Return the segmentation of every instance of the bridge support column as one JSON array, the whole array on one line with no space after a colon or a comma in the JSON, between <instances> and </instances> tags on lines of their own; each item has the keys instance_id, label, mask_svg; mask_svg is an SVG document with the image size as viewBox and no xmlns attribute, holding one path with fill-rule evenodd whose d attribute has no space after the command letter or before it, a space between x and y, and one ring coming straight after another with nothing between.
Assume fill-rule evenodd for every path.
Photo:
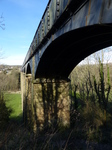
<instances>
[{"instance_id":1,"label":"bridge support column","mask_svg":"<svg viewBox=\"0 0 112 150\"><path fill-rule=\"evenodd\" d=\"M33 99L32 98L32 75L31 74L27 74L26 76L25 83L26 81L25 87L26 85L26 89L25 93L26 93L24 105L25 106L24 109L25 117L24 122L25 120L25 125L26 125L30 128L28 129L32 129L33 123L33 118L32 103Z\"/></svg>"},{"instance_id":2,"label":"bridge support column","mask_svg":"<svg viewBox=\"0 0 112 150\"><path fill-rule=\"evenodd\" d=\"M24 113L24 109L25 103L24 105L26 96L25 89L25 75L26 77L25 73L21 72L21 94L22 106L23 116L23 121L25 119L24 116L25 117Z\"/></svg>"},{"instance_id":3,"label":"bridge support column","mask_svg":"<svg viewBox=\"0 0 112 150\"><path fill-rule=\"evenodd\" d=\"M58 108L58 121L60 125L65 126L67 125L68 127L70 124L70 104L69 89L69 83L65 81L66 82L63 81L58 84L59 88L58 86L59 89L57 89L59 93L58 92L59 95L57 101L58 99L58 106L57 104Z\"/></svg>"},{"instance_id":4,"label":"bridge support column","mask_svg":"<svg viewBox=\"0 0 112 150\"><path fill-rule=\"evenodd\" d=\"M34 131L38 131L43 129L44 121L44 113L43 106L44 108L43 103L42 97L43 99L42 94L42 88L41 84L40 84L35 81L33 83L33 116L34 120L33 118L34 122L34 127L33 125Z\"/></svg>"},{"instance_id":5,"label":"bridge support column","mask_svg":"<svg viewBox=\"0 0 112 150\"><path fill-rule=\"evenodd\" d=\"M69 83L68 83L64 81L54 80L38 79L34 81L33 86L33 104L34 122L34 129L38 131L40 129L52 128L60 126L69 126L70 122L70 106L69 89Z\"/></svg>"}]
</instances>

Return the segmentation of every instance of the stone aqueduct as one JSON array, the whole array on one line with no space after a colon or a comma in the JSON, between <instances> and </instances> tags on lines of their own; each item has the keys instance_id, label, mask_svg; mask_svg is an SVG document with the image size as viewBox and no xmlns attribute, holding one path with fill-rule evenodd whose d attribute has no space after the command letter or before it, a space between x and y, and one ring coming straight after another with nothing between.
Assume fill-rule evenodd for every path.
<instances>
[{"instance_id":1,"label":"stone aqueduct","mask_svg":"<svg viewBox=\"0 0 112 150\"><path fill-rule=\"evenodd\" d=\"M50 125L70 125L70 109L71 101L69 95L69 83L68 77L72 70L79 62L92 53L101 49L112 45L112 0L49 0L48 4L35 34L27 54L24 61L21 71L21 85L23 108L23 117L26 125L32 126L34 130L40 129Z\"/></svg>"}]
</instances>

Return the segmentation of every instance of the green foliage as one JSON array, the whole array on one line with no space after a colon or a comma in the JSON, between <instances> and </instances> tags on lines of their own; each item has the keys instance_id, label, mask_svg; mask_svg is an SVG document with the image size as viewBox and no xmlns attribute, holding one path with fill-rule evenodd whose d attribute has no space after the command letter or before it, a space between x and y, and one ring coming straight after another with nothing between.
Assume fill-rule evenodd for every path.
<instances>
[{"instance_id":1,"label":"green foliage","mask_svg":"<svg viewBox=\"0 0 112 150\"><path fill-rule=\"evenodd\" d=\"M94 79L94 86L96 94L97 94L99 105L104 111L104 119L105 119L104 123L106 126L106 122L107 118L106 120L107 116L107 108L109 96L111 86L110 85L110 77L109 72L109 68L107 65L107 88L104 80L104 70L103 63L101 63L100 59L99 62L99 74L100 78L97 84L95 76L93 77Z\"/></svg>"},{"instance_id":2,"label":"green foliage","mask_svg":"<svg viewBox=\"0 0 112 150\"><path fill-rule=\"evenodd\" d=\"M76 117L77 119L78 115L73 115L73 112L77 110L78 114L80 113L78 125L80 126L80 132L82 129L85 133L85 137L90 141L102 142L107 141L106 138L110 142L112 138L111 134L110 136L112 125L112 120L111 122L112 114L112 97L111 93L112 93L111 87L112 79L112 74L109 73L112 72L110 65L110 64L104 65L99 58L99 63L95 65L87 65L77 66L76 68L71 75L72 90L76 93L71 96L75 98L73 99L72 97L72 101L71 104L74 105L75 103L78 104L78 110L77 108L72 106L71 113L71 120L72 127L76 128L76 123L77 125ZM79 96L77 98L77 94L78 92ZM78 88L76 90L75 86L76 87ZM108 127L108 133L107 130L106 130ZM81 72L82 69L82 74Z\"/></svg>"}]
</instances>

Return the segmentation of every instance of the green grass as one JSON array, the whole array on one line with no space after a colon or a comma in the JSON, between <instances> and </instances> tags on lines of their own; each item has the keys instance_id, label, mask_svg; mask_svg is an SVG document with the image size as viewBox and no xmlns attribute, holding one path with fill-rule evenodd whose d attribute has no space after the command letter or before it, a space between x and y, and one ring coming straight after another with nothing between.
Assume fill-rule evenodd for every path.
<instances>
[{"instance_id":1,"label":"green grass","mask_svg":"<svg viewBox=\"0 0 112 150\"><path fill-rule=\"evenodd\" d=\"M21 98L21 94L17 93L5 93L4 96L4 98L6 102L6 106L11 108L12 110L12 112L10 116L10 119L14 120L18 121L16 120L20 121L22 118L22 105Z\"/></svg>"}]
</instances>

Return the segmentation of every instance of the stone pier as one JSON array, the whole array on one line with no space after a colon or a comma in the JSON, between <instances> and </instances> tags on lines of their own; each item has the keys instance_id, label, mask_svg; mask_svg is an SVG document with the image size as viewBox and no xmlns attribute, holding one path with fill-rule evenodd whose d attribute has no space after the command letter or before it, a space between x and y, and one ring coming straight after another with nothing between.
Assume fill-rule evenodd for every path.
<instances>
[{"instance_id":1,"label":"stone pier","mask_svg":"<svg viewBox=\"0 0 112 150\"><path fill-rule=\"evenodd\" d=\"M21 88L22 93L23 111L24 122L26 126L33 129L34 131L38 131L44 129L60 127L65 126L69 126L70 124L70 107L69 88L69 82L63 81L65 80L47 79L39 79L33 80L31 74L27 74L21 73L21 82L22 90Z\"/></svg>"}]
</instances>

